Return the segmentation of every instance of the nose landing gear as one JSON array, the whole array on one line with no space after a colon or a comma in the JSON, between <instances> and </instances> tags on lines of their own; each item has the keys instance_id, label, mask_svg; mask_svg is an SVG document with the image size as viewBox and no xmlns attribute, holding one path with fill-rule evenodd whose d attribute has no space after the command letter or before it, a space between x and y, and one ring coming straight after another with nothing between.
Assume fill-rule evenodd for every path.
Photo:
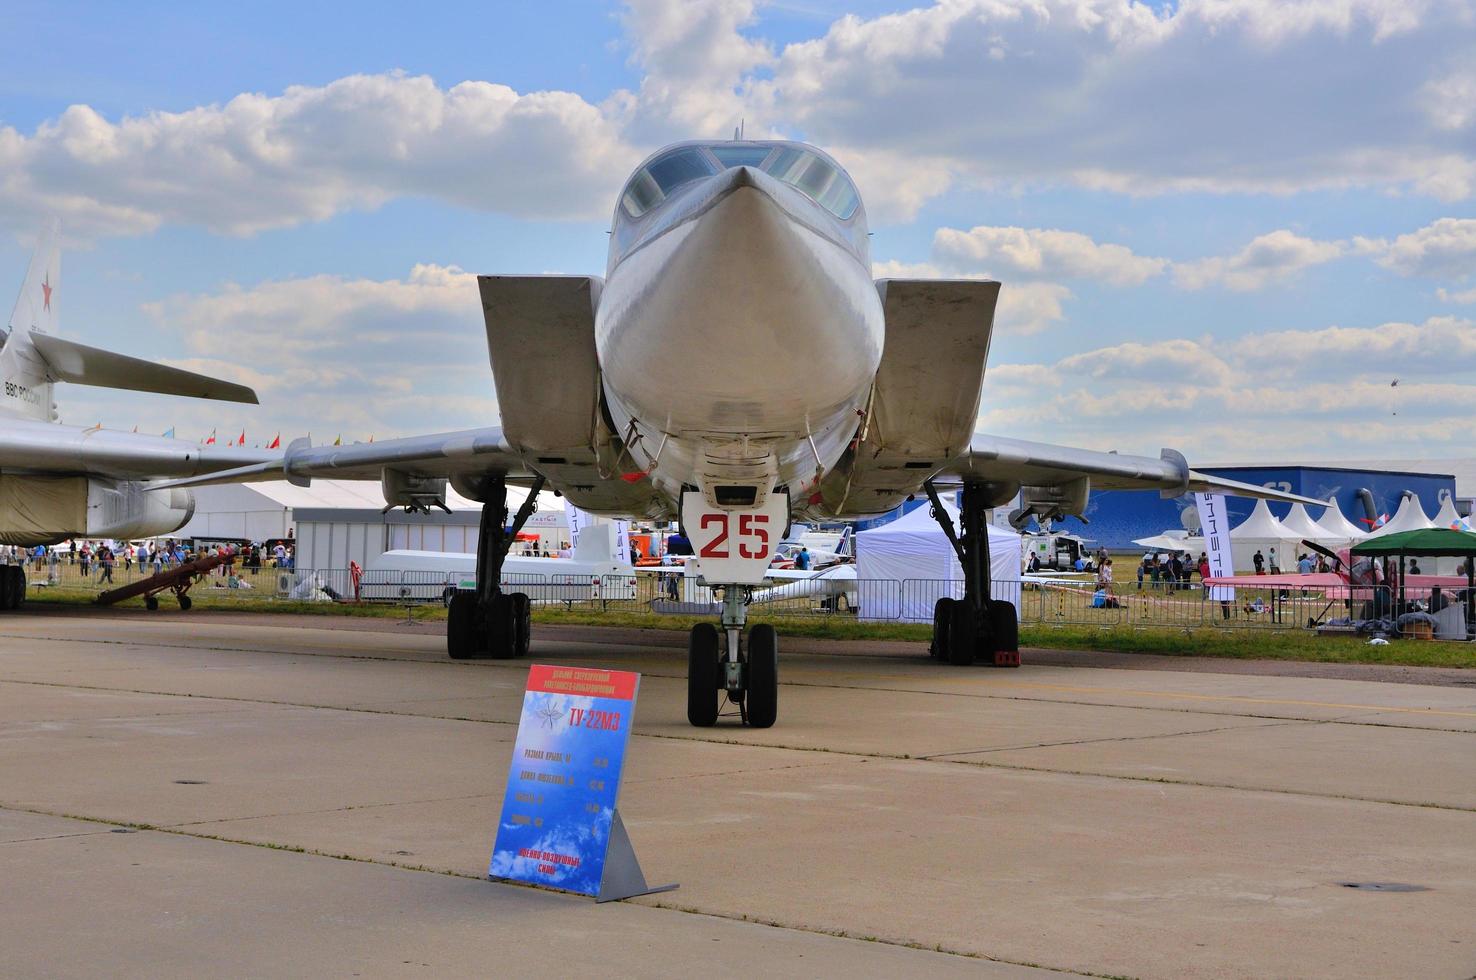
<instances>
[{"instance_id":1,"label":"nose landing gear","mask_svg":"<svg viewBox=\"0 0 1476 980\"><path fill-rule=\"evenodd\" d=\"M750 587L729 585L720 587L723 597L722 632L712 623L698 623L689 634L688 721L696 727L711 727L717 723L722 695L738 707L741 723L754 728L770 728L776 723L778 704L778 641L776 629L768 624L756 624L743 636Z\"/></svg>"}]
</instances>

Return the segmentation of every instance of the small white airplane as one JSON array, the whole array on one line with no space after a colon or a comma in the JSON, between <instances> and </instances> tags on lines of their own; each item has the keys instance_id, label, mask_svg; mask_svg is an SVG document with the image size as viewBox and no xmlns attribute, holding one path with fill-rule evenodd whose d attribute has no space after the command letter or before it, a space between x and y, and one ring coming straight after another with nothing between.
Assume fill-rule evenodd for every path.
<instances>
[{"instance_id":1,"label":"small white airplane","mask_svg":"<svg viewBox=\"0 0 1476 980\"><path fill-rule=\"evenodd\" d=\"M277 453L226 446L201 447L176 439L61 424L53 397L54 383L65 382L256 404L257 398L251 388L81 344L57 336L61 296L60 251L54 222L35 252L0 347L0 539L0 544L26 546L57 543L72 537L127 539L171 533L186 524L194 511L193 495L183 489L161 494L147 492L143 479L196 475L278 457ZM23 599L26 583L21 565L0 566L0 609L13 609Z\"/></svg>"},{"instance_id":2,"label":"small white airplane","mask_svg":"<svg viewBox=\"0 0 1476 980\"><path fill-rule=\"evenodd\" d=\"M528 597L499 591L499 568L530 506L506 521L505 485L550 486L586 512L660 520L679 516L706 581L722 595L721 626L698 624L689 635L689 721L699 727L715 724L724 692L751 726L768 727L777 717L777 636L767 623L745 630L746 608L792 518L839 519L881 515L925 492L940 515L939 489L963 487L961 532L942 522L964 568L966 599L938 602L933 646L954 663L1018 664L1015 609L990 597L985 512L1022 494L1022 512L1044 518L1082 514L1090 489L1209 490L1286 500L1311 500L1197 473L1173 450L1151 458L1070 448L974 433L999 287L996 281L871 280L867 219L859 194L847 173L821 149L794 141L687 141L662 149L636 168L615 205L606 276L484 276L479 280L502 425L346 447L290 446L281 460L219 475L226 479L379 478L388 504L420 507L439 503L447 484L484 505L476 589L454 599L447 626L450 657L520 657L528 645ZM169 481L163 487L215 481Z\"/></svg>"}]
</instances>

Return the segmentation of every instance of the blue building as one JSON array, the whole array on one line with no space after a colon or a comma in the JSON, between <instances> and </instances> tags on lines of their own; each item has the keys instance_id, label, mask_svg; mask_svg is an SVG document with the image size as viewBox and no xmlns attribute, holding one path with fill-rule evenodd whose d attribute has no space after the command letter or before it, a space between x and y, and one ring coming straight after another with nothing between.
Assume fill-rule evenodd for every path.
<instances>
[{"instance_id":1,"label":"blue building","mask_svg":"<svg viewBox=\"0 0 1476 980\"><path fill-rule=\"evenodd\" d=\"M1447 497L1456 495L1455 476L1450 474L1317 466L1268 465L1254 466L1198 467L1205 473L1319 499L1334 497L1347 520L1364 529L1381 514L1394 515L1406 490L1416 493L1427 515L1433 518ZM1132 540L1186 527L1184 512L1194 510L1193 496L1162 500L1156 493L1141 491L1093 491L1087 507L1086 522L1073 518L1057 524L1056 529L1090 538L1099 545L1112 550L1131 550ZM1255 501L1232 497L1227 499L1232 527L1249 516ZM1284 519L1291 505L1270 504L1273 515ZM1313 521L1322 518L1323 510L1307 507Z\"/></svg>"}]
</instances>

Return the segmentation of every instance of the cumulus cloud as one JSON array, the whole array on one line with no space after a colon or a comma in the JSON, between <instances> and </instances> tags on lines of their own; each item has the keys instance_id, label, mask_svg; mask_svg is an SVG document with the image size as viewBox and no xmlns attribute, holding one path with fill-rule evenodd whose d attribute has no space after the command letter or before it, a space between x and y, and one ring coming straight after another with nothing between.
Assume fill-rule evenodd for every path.
<instances>
[{"instance_id":1,"label":"cumulus cloud","mask_svg":"<svg viewBox=\"0 0 1476 980\"><path fill-rule=\"evenodd\" d=\"M1269 284L1287 280L1305 269L1331 261L1345 254L1347 247L1344 243L1313 240L1283 229L1259 236L1234 255L1176 264L1174 268L1175 282L1183 288L1196 289L1215 284L1240 291L1261 289Z\"/></svg>"},{"instance_id":2,"label":"cumulus cloud","mask_svg":"<svg viewBox=\"0 0 1476 980\"><path fill-rule=\"evenodd\" d=\"M1136 449L1171 443L1201 462L1224 462L1239 458L1329 458L1408 453L1414 444L1431 453L1467 454L1470 413L1476 409L1476 390L1467 381L1476 364L1476 320L1435 316L1422 322L1255 333L1231 340L1174 338L1151 342L1129 342L1068 355L1054 362L992 365L986 377L982 428L1059 442Z\"/></svg>"},{"instance_id":3,"label":"cumulus cloud","mask_svg":"<svg viewBox=\"0 0 1476 980\"><path fill-rule=\"evenodd\" d=\"M1065 318L1063 305L1072 295L1069 289L1061 284L1039 281L1012 281L1002 283L996 309L995 330L1002 335L1027 336L1042 332ZM943 268L931 262L913 263L885 261L872 263L874 278L912 278L927 279L950 278L991 279L997 278L986 272L960 272Z\"/></svg>"},{"instance_id":4,"label":"cumulus cloud","mask_svg":"<svg viewBox=\"0 0 1476 980\"><path fill-rule=\"evenodd\" d=\"M628 0L623 20L633 46L633 62L645 72L638 96L631 105L639 131L660 138L716 137L735 128L744 117L744 100L739 90L747 75L772 63L774 53L766 42L746 36L741 30L755 21L753 0L709 0L700 4L684 0Z\"/></svg>"},{"instance_id":5,"label":"cumulus cloud","mask_svg":"<svg viewBox=\"0 0 1476 980\"><path fill-rule=\"evenodd\" d=\"M1114 346L1068 356L1057 363L1058 369L1095 380L1111 380L1153 382L1165 381L1217 385L1229 383L1235 374L1228 364L1204 344L1188 339L1173 339L1154 343L1129 342Z\"/></svg>"},{"instance_id":6,"label":"cumulus cloud","mask_svg":"<svg viewBox=\"0 0 1476 980\"><path fill-rule=\"evenodd\" d=\"M1069 184L1134 193L1178 191L1275 192L1358 186L1408 188L1449 199L1466 198L1476 186L1476 170L1461 101L1466 76L1433 67L1464 62L1470 33L1469 12L1462 2L1367 0L1290 4L1272 0L1189 0L1164 8L1105 0L953 0L871 19L843 16L820 38L785 47L770 77L751 86L769 115L818 139L868 151L906 146L931 159L946 160L955 178L975 183Z\"/></svg>"},{"instance_id":7,"label":"cumulus cloud","mask_svg":"<svg viewBox=\"0 0 1476 980\"><path fill-rule=\"evenodd\" d=\"M0 212L20 215L58 214L74 235L139 234L165 223L199 225L222 233L243 234L327 218L349 208L372 208L400 195L433 197L468 208L550 218L586 218L606 211L620 182L638 155L601 111L574 94L559 92L520 94L503 85L466 81L443 90L430 77L393 74L350 76L322 86L295 86L278 95L243 94L222 105L108 120L87 106L75 105L28 136L6 126L0 134Z\"/></svg>"},{"instance_id":8,"label":"cumulus cloud","mask_svg":"<svg viewBox=\"0 0 1476 980\"><path fill-rule=\"evenodd\" d=\"M1031 277L1095 279L1116 285L1138 285L1164 271L1168 260L1135 255L1128 247L1115 244L1100 244L1080 232L1051 229L977 226L968 231L946 228L939 229L935 234L933 248L936 259L947 266L966 268L978 267L1001 268Z\"/></svg>"},{"instance_id":9,"label":"cumulus cloud","mask_svg":"<svg viewBox=\"0 0 1476 980\"><path fill-rule=\"evenodd\" d=\"M879 222L909 220L931 199L956 185L1025 187L1070 185L1138 194L1186 191L1281 193L1313 188L1366 187L1466 200L1476 188L1468 5L1454 0L1335 0L1291 4L1273 0L1189 0L1162 8L1113 0L951 0L873 18L844 15L820 37L777 48L754 34L755 0L630 0L622 19L640 84L594 103L566 91L519 92L493 81L469 80L443 87L427 76L357 75L277 93L243 93L222 104L113 118L77 104L28 133L0 126L0 214L31 225L40 214L60 213L74 236L139 234L171 222L240 235L317 220L401 197L430 197L468 208L543 218L589 218L605 214L622 178L642 153L675 136L724 136L744 117L752 134L799 135L831 148L855 172Z\"/></svg>"},{"instance_id":10,"label":"cumulus cloud","mask_svg":"<svg viewBox=\"0 0 1476 980\"><path fill-rule=\"evenodd\" d=\"M1359 244L1364 251L1376 256L1375 260L1384 267L1401 274L1438 278L1466 279L1476 272L1476 218L1442 218L1423 228L1399 236L1392 241L1360 239Z\"/></svg>"},{"instance_id":11,"label":"cumulus cloud","mask_svg":"<svg viewBox=\"0 0 1476 980\"><path fill-rule=\"evenodd\" d=\"M255 431L311 432L386 436L496 423L497 411L475 276L453 267L424 264L415 266L403 280L377 280L324 275L267 282L247 287L229 284L213 292L175 295L143 307L158 328L162 345L176 344L183 354L171 363L253 385L263 400L260 409L212 405L195 413L243 420ZM179 407L154 405L143 409L149 419ZM88 404L68 391L69 405Z\"/></svg>"}]
</instances>

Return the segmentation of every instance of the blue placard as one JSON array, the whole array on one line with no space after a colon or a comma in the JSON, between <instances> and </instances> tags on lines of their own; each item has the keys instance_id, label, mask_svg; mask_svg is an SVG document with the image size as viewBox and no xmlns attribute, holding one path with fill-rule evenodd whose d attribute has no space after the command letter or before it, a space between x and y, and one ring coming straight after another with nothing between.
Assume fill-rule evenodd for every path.
<instances>
[{"instance_id":1,"label":"blue placard","mask_svg":"<svg viewBox=\"0 0 1476 980\"><path fill-rule=\"evenodd\" d=\"M530 672L488 876L591 895L600 893L640 674L589 668L533 665Z\"/></svg>"}]
</instances>

